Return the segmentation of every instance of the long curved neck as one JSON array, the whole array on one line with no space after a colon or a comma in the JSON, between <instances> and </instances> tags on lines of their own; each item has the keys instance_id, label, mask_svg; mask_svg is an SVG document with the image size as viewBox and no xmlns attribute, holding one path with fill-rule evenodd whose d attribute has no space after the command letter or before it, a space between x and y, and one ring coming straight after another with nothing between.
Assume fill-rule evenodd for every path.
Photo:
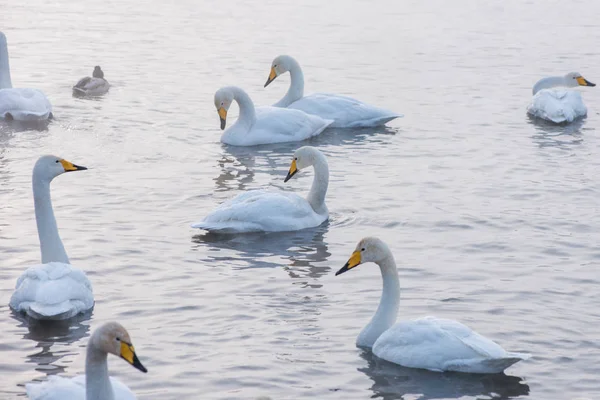
<instances>
[{"instance_id":1,"label":"long curved neck","mask_svg":"<svg viewBox=\"0 0 600 400\"><path fill-rule=\"evenodd\" d=\"M561 76L556 76L554 77L550 77L544 78L540 80L534 85L533 90L533 96L538 92L543 89L547 89L557 87L566 86L565 78Z\"/></svg>"},{"instance_id":2,"label":"long curved neck","mask_svg":"<svg viewBox=\"0 0 600 400\"><path fill-rule=\"evenodd\" d=\"M98 350L92 345L88 344L86 359L86 400L114 400L114 392L109 377L107 361L107 354Z\"/></svg>"},{"instance_id":3,"label":"long curved neck","mask_svg":"<svg viewBox=\"0 0 600 400\"><path fill-rule=\"evenodd\" d=\"M304 78L302 70L298 62L294 59L290 59L289 67L289 71L291 79L290 87L284 97L280 101L275 104L275 106L282 107L286 107L300 99L304 96Z\"/></svg>"},{"instance_id":4,"label":"long curved neck","mask_svg":"<svg viewBox=\"0 0 600 400\"><path fill-rule=\"evenodd\" d=\"M239 116L235 124L241 124L250 127L255 123L256 119L256 114L254 105L248 94L239 88L235 87L231 87L231 92L232 90L234 96L234 100L238 103L239 109Z\"/></svg>"},{"instance_id":5,"label":"long curved neck","mask_svg":"<svg viewBox=\"0 0 600 400\"><path fill-rule=\"evenodd\" d=\"M391 252L387 258L378 263L381 271L383 282L383 289L378 309L367 326L361 332L357 340L357 344L361 346L372 347L379 336L396 323L399 308L400 294L400 288L398 275L395 261Z\"/></svg>"},{"instance_id":6,"label":"long curved neck","mask_svg":"<svg viewBox=\"0 0 600 400\"><path fill-rule=\"evenodd\" d=\"M57 226L53 211L50 194L50 182L37 178L34 173L33 182L33 189L35 212L37 226L40 243L42 263L55 262L60 262L69 264L69 260L59 235Z\"/></svg>"},{"instance_id":7,"label":"long curved neck","mask_svg":"<svg viewBox=\"0 0 600 400\"><path fill-rule=\"evenodd\" d=\"M0 38L0 89L8 88L12 88L12 84L11 80L9 62L8 50L6 41Z\"/></svg>"},{"instance_id":8,"label":"long curved neck","mask_svg":"<svg viewBox=\"0 0 600 400\"><path fill-rule=\"evenodd\" d=\"M307 197L307 200L315 212L322 214L327 212L327 208L325 204L325 197L327 192L329 180L329 170L327 161L324 155L320 153L316 153L315 158L315 162L313 163L314 171L314 179L309 193Z\"/></svg>"}]
</instances>

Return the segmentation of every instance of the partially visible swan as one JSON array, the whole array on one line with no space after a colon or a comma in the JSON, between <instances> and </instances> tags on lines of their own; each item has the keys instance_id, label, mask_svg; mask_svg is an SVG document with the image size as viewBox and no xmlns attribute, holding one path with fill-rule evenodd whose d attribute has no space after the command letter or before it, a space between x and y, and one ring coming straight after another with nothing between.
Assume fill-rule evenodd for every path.
<instances>
[{"instance_id":1,"label":"partially visible swan","mask_svg":"<svg viewBox=\"0 0 600 400\"><path fill-rule=\"evenodd\" d=\"M236 122L224 132L221 138L221 142L232 145L241 146L249 146L262 144L299 141L318 135L333 122L328 120L296 110L283 109L272 107L263 107L255 108L251 98L240 88L231 86L219 89L215 94L214 100L221 122L221 130L225 129L228 110L234 100L239 104L239 116Z\"/></svg>"},{"instance_id":2,"label":"partially visible swan","mask_svg":"<svg viewBox=\"0 0 600 400\"><path fill-rule=\"evenodd\" d=\"M330 127L346 128L379 126L403 115L377 107L369 105L349 97L331 94L319 93L304 96L304 76L299 64L292 56L280 55L273 60L269 76L264 86L267 86L280 75L290 71L291 83L285 96L273 106L301 110L309 114L317 115L323 118L335 120Z\"/></svg>"},{"instance_id":3,"label":"partially visible swan","mask_svg":"<svg viewBox=\"0 0 600 400\"><path fill-rule=\"evenodd\" d=\"M104 324L93 333L88 343L85 367L85 374L71 378L66 378L55 375L49 377L48 381L37 384L25 384L28 397L33 400L132 400L136 399L135 395L127 386L116 379L108 376L107 354L113 354L123 359L142 372L146 373L147 371L138 358L130 337L125 328L116 322L110 322Z\"/></svg>"},{"instance_id":4,"label":"partially visible swan","mask_svg":"<svg viewBox=\"0 0 600 400\"><path fill-rule=\"evenodd\" d=\"M12 88L12 84L10 72L8 49L6 37L4 33L0 32L0 118L9 121L15 120L20 121L41 121L46 120L52 117L52 108L50 103L44 93L37 89L25 88Z\"/></svg>"},{"instance_id":5,"label":"partially visible swan","mask_svg":"<svg viewBox=\"0 0 600 400\"><path fill-rule=\"evenodd\" d=\"M329 171L326 158L317 148L306 146L296 150L288 173L284 181L285 183L300 170L310 166L314 167L315 174L311 189L306 199L292 193L257 190L246 192L222 204L200 222L191 226L195 228L224 233L293 231L317 226L328 219L328 210L324 201L328 186L329 178Z\"/></svg>"},{"instance_id":6,"label":"partially visible swan","mask_svg":"<svg viewBox=\"0 0 600 400\"><path fill-rule=\"evenodd\" d=\"M378 309L367 326L360 333L356 341L357 346L370 348L377 357L406 367L426 369L434 371L456 371L472 373L499 373L518 361L530 358L529 354L508 352L491 340L484 337L457 321L428 317L396 323L400 297L399 279L395 260L388 246L380 239L373 237L366 237L359 242L347 263L337 272L336 276L366 262L375 262L380 268L383 280L383 291Z\"/></svg>"},{"instance_id":7,"label":"partially visible swan","mask_svg":"<svg viewBox=\"0 0 600 400\"><path fill-rule=\"evenodd\" d=\"M84 272L70 265L69 260L59 235L50 197L50 182L56 177L66 172L85 170L88 168L75 165L59 157L49 155L40 157L34 166L32 181L36 220L41 251L41 265L29 267L17 281L16 288L10 300L10 307L17 312L22 312L33 318L38 319L60 320L70 318L80 313L90 310L94 304L93 294L91 284Z\"/></svg>"},{"instance_id":8,"label":"partially visible swan","mask_svg":"<svg viewBox=\"0 0 600 400\"><path fill-rule=\"evenodd\" d=\"M104 74L100 67L101 66L95 66L92 77L85 77L79 80L75 86L73 86L73 94L77 96L99 96L104 94L108 92L110 85L107 80L104 79Z\"/></svg>"},{"instance_id":9,"label":"partially visible swan","mask_svg":"<svg viewBox=\"0 0 600 400\"><path fill-rule=\"evenodd\" d=\"M580 86L596 86L595 84L588 81L580 74L576 72L572 72L562 76L548 77L540 80L533 86L533 100L526 110L530 115L556 123L571 122L576 119L587 115L587 108L584 104L580 93L573 90L553 89L559 87L565 87L570 88Z\"/></svg>"}]
</instances>

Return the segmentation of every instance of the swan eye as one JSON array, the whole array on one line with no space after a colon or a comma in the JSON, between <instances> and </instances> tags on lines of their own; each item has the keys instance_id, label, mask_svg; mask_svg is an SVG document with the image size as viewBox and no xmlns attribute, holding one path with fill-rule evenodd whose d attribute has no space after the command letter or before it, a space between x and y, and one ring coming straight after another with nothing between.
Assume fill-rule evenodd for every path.
<instances>
[{"instance_id":1,"label":"swan eye","mask_svg":"<svg viewBox=\"0 0 600 400\"><path fill-rule=\"evenodd\" d=\"M293 159L296 161L299 159L296 157Z\"/></svg>"},{"instance_id":2,"label":"swan eye","mask_svg":"<svg viewBox=\"0 0 600 400\"><path fill-rule=\"evenodd\" d=\"M363 252L367 249L364 248L362 248L361 251Z\"/></svg>"},{"instance_id":3,"label":"swan eye","mask_svg":"<svg viewBox=\"0 0 600 400\"><path fill-rule=\"evenodd\" d=\"M118 337L114 338L117 339L115 340L119 342L122 340Z\"/></svg>"},{"instance_id":4,"label":"swan eye","mask_svg":"<svg viewBox=\"0 0 600 400\"><path fill-rule=\"evenodd\" d=\"M59 160L56 160L55 163L59 163Z\"/></svg>"}]
</instances>

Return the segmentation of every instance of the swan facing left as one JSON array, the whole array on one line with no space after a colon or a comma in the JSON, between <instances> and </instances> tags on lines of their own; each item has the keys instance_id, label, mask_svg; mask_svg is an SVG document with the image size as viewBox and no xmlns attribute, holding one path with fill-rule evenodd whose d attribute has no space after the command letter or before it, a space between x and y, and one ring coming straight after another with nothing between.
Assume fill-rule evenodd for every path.
<instances>
[{"instance_id":1,"label":"swan facing left","mask_svg":"<svg viewBox=\"0 0 600 400\"><path fill-rule=\"evenodd\" d=\"M38 89L26 88L13 88L10 72L8 49L6 37L4 33L0 32L0 118L9 121L42 121L47 120L52 117L52 107L48 99L44 93Z\"/></svg>"},{"instance_id":2,"label":"swan facing left","mask_svg":"<svg viewBox=\"0 0 600 400\"><path fill-rule=\"evenodd\" d=\"M92 77L85 77L79 80L75 86L73 86L73 96L100 96L107 93L110 87L110 85L104 77L104 73L100 66L95 66Z\"/></svg>"},{"instance_id":3,"label":"swan facing left","mask_svg":"<svg viewBox=\"0 0 600 400\"><path fill-rule=\"evenodd\" d=\"M129 334L123 326L115 322L110 322L104 324L94 331L87 345L85 368L85 374L71 378L66 378L55 375L49 377L48 381L37 384L31 383L26 385L27 396L33 400L135 400L136 396L127 386L116 379L108 375L107 355L112 354L121 358L145 374L147 370L142 364L137 356Z\"/></svg>"},{"instance_id":4,"label":"swan facing left","mask_svg":"<svg viewBox=\"0 0 600 400\"><path fill-rule=\"evenodd\" d=\"M91 309L94 305L94 301L91 283L83 271L71 265L60 237L52 206L50 194L50 183L56 177L66 172L86 170L86 167L79 166L59 157L49 155L40 157L33 168L32 181L35 213L41 252L41 260L42 264L30 267L18 278L15 290L11 297L9 305L16 312L24 313L32 318L40 320L60 320L67 319Z\"/></svg>"},{"instance_id":5,"label":"swan facing left","mask_svg":"<svg viewBox=\"0 0 600 400\"><path fill-rule=\"evenodd\" d=\"M407 367L425 369L435 371L455 371L471 373L499 373L516 362L529 358L529 354L508 352L495 342L486 338L457 321L432 317L428 317L396 323L397 315L399 309L400 291L399 278L395 260L388 246L380 239L373 237L366 237L359 242L348 261L335 275L339 275L368 262L376 263L380 268L383 281L383 289L379 306L371 320L360 333L356 342L357 346L370 348L376 356L387 361Z\"/></svg>"}]
</instances>

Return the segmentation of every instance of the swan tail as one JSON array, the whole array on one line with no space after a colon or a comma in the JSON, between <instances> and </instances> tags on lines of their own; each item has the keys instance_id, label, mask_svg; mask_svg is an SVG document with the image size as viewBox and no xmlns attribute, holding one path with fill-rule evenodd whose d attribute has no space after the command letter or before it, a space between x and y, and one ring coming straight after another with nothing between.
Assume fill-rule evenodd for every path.
<instances>
[{"instance_id":1,"label":"swan tail","mask_svg":"<svg viewBox=\"0 0 600 400\"><path fill-rule=\"evenodd\" d=\"M455 360L449 362L445 364L443 370L455 371L469 373L482 373L487 374L496 373L500 373L514 364L522 360L525 360L531 356L527 354L517 353L507 353L506 357L486 359L477 359Z\"/></svg>"},{"instance_id":2,"label":"swan tail","mask_svg":"<svg viewBox=\"0 0 600 400\"><path fill-rule=\"evenodd\" d=\"M39 320L62 320L70 318L79 313L79 307L70 300L67 300L57 304L45 305L47 304L34 303L30 304L25 313L32 318Z\"/></svg>"}]
</instances>

